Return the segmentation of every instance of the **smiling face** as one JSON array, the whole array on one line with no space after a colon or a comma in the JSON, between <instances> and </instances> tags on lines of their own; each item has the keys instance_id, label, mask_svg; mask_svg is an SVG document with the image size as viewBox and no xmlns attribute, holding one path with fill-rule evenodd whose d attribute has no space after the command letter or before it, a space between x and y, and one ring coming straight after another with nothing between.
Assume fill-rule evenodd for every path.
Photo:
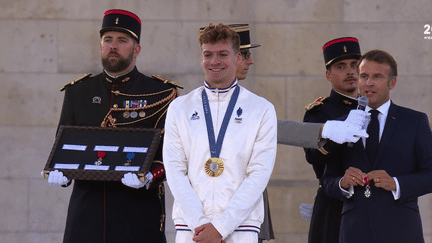
<instances>
[{"instance_id":1,"label":"smiling face","mask_svg":"<svg viewBox=\"0 0 432 243\"><path fill-rule=\"evenodd\" d=\"M131 36L125 33L116 31L107 31L102 36L100 45L100 49L102 64L105 70L109 73L116 76L126 73L132 69L135 65L136 59L141 49L139 44L137 44Z\"/></svg>"},{"instance_id":2,"label":"smiling face","mask_svg":"<svg viewBox=\"0 0 432 243\"><path fill-rule=\"evenodd\" d=\"M384 63L380 63L373 61L363 59L359 66L359 88L361 96L366 96L369 100L369 107L375 109L386 103L389 99L390 90L394 88L396 84L397 79L396 77L392 77L389 79L391 68L389 64Z\"/></svg>"},{"instance_id":3,"label":"smiling face","mask_svg":"<svg viewBox=\"0 0 432 243\"><path fill-rule=\"evenodd\" d=\"M358 59L345 59L336 62L332 64L326 72L326 77L328 81L332 83L332 89L340 93L353 97L357 97L357 86L358 80L357 65Z\"/></svg>"},{"instance_id":4,"label":"smiling face","mask_svg":"<svg viewBox=\"0 0 432 243\"><path fill-rule=\"evenodd\" d=\"M201 64L205 73L207 83L213 88L225 88L229 86L234 80L236 76L236 69L237 65L240 61L241 56L240 52L236 52L234 51L231 43L227 41L222 41L212 44L208 43L201 46L202 55Z\"/></svg>"}]
</instances>

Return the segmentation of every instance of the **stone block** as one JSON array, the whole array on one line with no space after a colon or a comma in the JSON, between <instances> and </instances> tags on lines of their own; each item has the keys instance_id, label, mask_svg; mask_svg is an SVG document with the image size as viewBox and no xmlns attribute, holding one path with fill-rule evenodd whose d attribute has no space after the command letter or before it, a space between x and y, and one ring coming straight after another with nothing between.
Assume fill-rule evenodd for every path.
<instances>
[{"instance_id":1,"label":"stone block","mask_svg":"<svg viewBox=\"0 0 432 243\"><path fill-rule=\"evenodd\" d=\"M432 82L430 82L430 77L422 76L416 76L398 75L396 86L390 92L390 97L395 104L410 108L419 111L423 112L427 114L431 123L432 115L432 108L430 104L432 103L432 96L429 94L432 94Z\"/></svg>"},{"instance_id":2,"label":"stone block","mask_svg":"<svg viewBox=\"0 0 432 243\"><path fill-rule=\"evenodd\" d=\"M1 216L0 227L4 233L4 231L18 232L28 230L27 224L29 211L28 202L29 189L28 186L28 181L23 179L7 178L1 177L0 182L0 191L2 192L2 196L0 197L0 201L1 209L0 207Z\"/></svg>"},{"instance_id":3,"label":"stone block","mask_svg":"<svg viewBox=\"0 0 432 243\"><path fill-rule=\"evenodd\" d=\"M40 178L35 179L31 179L29 185L29 227L31 232L60 232L64 230L69 202L71 191L72 193L72 185L66 188L60 187L55 187L48 184L46 179Z\"/></svg>"},{"instance_id":4,"label":"stone block","mask_svg":"<svg viewBox=\"0 0 432 243\"><path fill-rule=\"evenodd\" d=\"M325 77L325 72L323 71L322 76L289 76L286 78L256 78L256 93L271 101L275 107L277 113L278 119L288 119L298 121L302 121L304 116L306 106L320 97L326 97L330 94L331 84Z\"/></svg>"},{"instance_id":5,"label":"stone block","mask_svg":"<svg viewBox=\"0 0 432 243\"><path fill-rule=\"evenodd\" d=\"M431 207L432 195L430 194L426 194L428 195L421 196L418 201L419 203L419 207L422 221L423 231L424 235L427 236L426 235L430 237L432 233L432 223L431 225L432 215ZM431 241L427 241L425 242L429 242Z\"/></svg>"},{"instance_id":6,"label":"stone block","mask_svg":"<svg viewBox=\"0 0 432 243\"><path fill-rule=\"evenodd\" d=\"M256 80L256 86L255 93L258 95L263 97L273 104L275 108L278 119L283 119L287 116L286 113L287 99L285 91L286 91L286 87L287 83L285 78L281 77L257 77Z\"/></svg>"},{"instance_id":7,"label":"stone block","mask_svg":"<svg viewBox=\"0 0 432 243\"><path fill-rule=\"evenodd\" d=\"M431 40L424 40L423 35L422 26L409 23L387 23L367 24L345 23L325 23L307 24L269 24L265 23L261 24L256 24L256 34L258 42L263 45L257 49L255 56L257 75L320 75L324 73L325 69L322 52L322 46L328 41L335 38L346 36L353 36L358 38L363 53L372 49L381 49L387 51L394 56L399 65L399 74L424 75L429 75L432 71ZM413 36L417 28L418 35Z\"/></svg>"},{"instance_id":8,"label":"stone block","mask_svg":"<svg viewBox=\"0 0 432 243\"><path fill-rule=\"evenodd\" d=\"M423 37L423 24L405 22L399 23L391 23L357 24L349 24L352 30L356 32L352 35L359 39L362 53L366 52L373 49L380 49L389 52L394 58L398 65L398 75L423 76L430 75L432 72L432 40L425 40Z\"/></svg>"},{"instance_id":9,"label":"stone block","mask_svg":"<svg viewBox=\"0 0 432 243\"><path fill-rule=\"evenodd\" d=\"M17 179L38 178L42 178L40 173L44 168L50 153L55 137L56 127L24 127L4 126L0 126L0 137L2 144L0 147L0 153L2 156L3 163L0 163L0 178L12 178Z\"/></svg>"},{"instance_id":10,"label":"stone block","mask_svg":"<svg viewBox=\"0 0 432 243\"><path fill-rule=\"evenodd\" d=\"M190 24L178 22L157 22L147 21L142 23L141 46L141 51L137 59L137 66L139 71L149 75L166 72L186 74L193 73L202 73L200 62L201 57L199 44L197 40L198 30L202 25L195 23ZM84 73L91 72L96 74L102 71L99 46L100 42L100 21L84 21L80 22L72 21L61 21L59 31L59 72L63 73L80 72Z\"/></svg>"},{"instance_id":11,"label":"stone block","mask_svg":"<svg viewBox=\"0 0 432 243\"><path fill-rule=\"evenodd\" d=\"M200 64L201 58L201 53L199 44L197 40L199 28L206 24L194 23L172 22L154 22L148 21L143 23L142 27L141 44L142 49L137 59L137 66L143 73L162 73L164 72L186 74L203 74L202 68Z\"/></svg>"},{"instance_id":12,"label":"stone block","mask_svg":"<svg viewBox=\"0 0 432 243\"><path fill-rule=\"evenodd\" d=\"M51 74L42 74L4 73L0 73L0 83L2 87L0 91L0 96L3 104L0 108L0 113L5 115L0 116L0 125L32 125L57 126L60 116L64 93L60 92L60 88L66 83L79 78L83 74L67 74L63 75Z\"/></svg>"},{"instance_id":13,"label":"stone block","mask_svg":"<svg viewBox=\"0 0 432 243\"><path fill-rule=\"evenodd\" d=\"M304 234L308 232L310 222L304 219L300 214L299 208L300 204L305 203L313 204L313 197L316 193L316 188L292 187L268 187L269 201L273 227L276 234L284 234L288 233L293 234Z\"/></svg>"},{"instance_id":14,"label":"stone block","mask_svg":"<svg viewBox=\"0 0 432 243\"><path fill-rule=\"evenodd\" d=\"M59 21L58 40L58 73L80 73L84 74L90 72L94 74L100 73L103 69L101 64L99 44L100 44L100 36L99 32L101 25L101 20L97 21Z\"/></svg>"},{"instance_id":15,"label":"stone block","mask_svg":"<svg viewBox=\"0 0 432 243\"><path fill-rule=\"evenodd\" d=\"M430 10L432 7L432 2L428 0L404 0L390 3L384 0L379 0L371 2L369 1L361 1L349 0L344 2L343 13L344 11L343 20L349 22L369 22L373 23L380 22L390 22L394 23L407 22L416 22L423 21L425 25L429 21L430 25ZM413 31L414 34L417 31Z\"/></svg>"},{"instance_id":16,"label":"stone block","mask_svg":"<svg viewBox=\"0 0 432 243\"><path fill-rule=\"evenodd\" d=\"M255 62L256 74L260 76L268 75L275 76L288 76L322 75L325 71L324 59L322 53L322 46L331 38L327 31L323 31L323 26L328 27L324 24L281 23L276 24L270 23L260 23L255 25L256 31L253 35L255 35L258 41L262 46L256 49L256 55L254 55Z\"/></svg>"},{"instance_id":17,"label":"stone block","mask_svg":"<svg viewBox=\"0 0 432 243\"><path fill-rule=\"evenodd\" d=\"M277 149L277 153L276 160L273 172L271 178L272 180L276 179L285 180L289 179L292 180L316 180L314 172L311 165L306 161L304 152L303 148L290 146L286 145L278 145Z\"/></svg>"},{"instance_id":18,"label":"stone block","mask_svg":"<svg viewBox=\"0 0 432 243\"><path fill-rule=\"evenodd\" d=\"M20 243L24 242L31 243L57 243L62 242L63 238L63 233L59 232L11 232L9 233L1 233L0 236L0 242L5 243Z\"/></svg>"},{"instance_id":19,"label":"stone block","mask_svg":"<svg viewBox=\"0 0 432 243\"><path fill-rule=\"evenodd\" d=\"M101 0L93 0L91 3L85 0L65 1L58 1L46 0L44 4L37 2L31 2L24 0L5 0L0 10L0 17L5 18L54 19L102 19L104 11L113 8L120 8L132 11L136 10L138 5L136 4L140 1L135 0L121 1L111 1L109 2Z\"/></svg>"},{"instance_id":20,"label":"stone block","mask_svg":"<svg viewBox=\"0 0 432 243\"><path fill-rule=\"evenodd\" d=\"M272 1L271 4L265 0L258 0L255 5L255 10L260 13L256 15L256 19L260 22L311 22L330 22L339 21L344 17L343 6L343 1L333 1L327 0L323 1L315 0L308 0L304 1L296 0L289 1L281 0Z\"/></svg>"},{"instance_id":21,"label":"stone block","mask_svg":"<svg viewBox=\"0 0 432 243\"><path fill-rule=\"evenodd\" d=\"M329 97L331 89L331 84L325 77L325 71L321 75L315 76L304 76L288 77L287 80L286 98L287 106L287 118L299 121L303 121L304 115L306 111L305 107L320 97Z\"/></svg>"},{"instance_id":22,"label":"stone block","mask_svg":"<svg viewBox=\"0 0 432 243\"><path fill-rule=\"evenodd\" d=\"M204 74L181 74L177 75L172 76L172 78L166 78L180 84L184 87L183 89L179 89L180 95L185 95L187 94L196 88L203 85L204 81ZM171 75L165 75L168 77Z\"/></svg>"},{"instance_id":23,"label":"stone block","mask_svg":"<svg viewBox=\"0 0 432 243\"><path fill-rule=\"evenodd\" d=\"M308 240L308 234L306 233L275 233L275 240L268 241L268 243L291 243L296 242L294 243L307 242Z\"/></svg>"},{"instance_id":24,"label":"stone block","mask_svg":"<svg viewBox=\"0 0 432 243\"><path fill-rule=\"evenodd\" d=\"M57 31L56 33L57 25L54 21L33 20L31 21L21 20L0 20L0 28L5 33L10 33L8 34L3 34L0 39L0 45L6 48L2 48L2 57L0 60L0 72L26 72L30 73L51 72L56 72L57 58Z\"/></svg>"},{"instance_id":25,"label":"stone block","mask_svg":"<svg viewBox=\"0 0 432 243\"><path fill-rule=\"evenodd\" d=\"M252 21L255 17L254 13L255 11L255 6L246 0L231 1L229 0L216 1L206 0L168 0L156 1L147 0L145 1L138 1L138 14L142 19L163 20L179 20L183 21L190 20L204 20L215 23L222 21L228 22L232 21L232 23L241 20L245 20Z\"/></svg>"}]
</instances>

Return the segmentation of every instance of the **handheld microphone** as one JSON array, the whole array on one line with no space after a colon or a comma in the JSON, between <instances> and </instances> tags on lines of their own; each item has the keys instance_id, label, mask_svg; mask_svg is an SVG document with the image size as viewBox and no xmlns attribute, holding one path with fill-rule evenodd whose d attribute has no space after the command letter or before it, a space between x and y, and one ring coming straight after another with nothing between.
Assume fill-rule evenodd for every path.
<instances>
[{"instance_id":1,"label":"handheld microphone","mask_svg":"<svg viewBox=\"0 0 432 243\"><path fill-rule=\"evenodd\" d=\"M358 99L358 103L357 110L362 110L364 111L366 107L367 106L369 101L367 97L365 96L360 96Z\"/></svg>"},{"instance_id":2,"label":"handheld microphone","mask_svg":"<svg viewBox=\"0 0 432 243\"><path fill-rule=\"evenodd\" d=\"M357 110L362 110L364 111L369 102L368 98L365 96L360 96L358 99L358 103ZM352 148L353 147L353 143L349 142L351 143L348 143L348 147Z\"/></svg>"}]
</instances>

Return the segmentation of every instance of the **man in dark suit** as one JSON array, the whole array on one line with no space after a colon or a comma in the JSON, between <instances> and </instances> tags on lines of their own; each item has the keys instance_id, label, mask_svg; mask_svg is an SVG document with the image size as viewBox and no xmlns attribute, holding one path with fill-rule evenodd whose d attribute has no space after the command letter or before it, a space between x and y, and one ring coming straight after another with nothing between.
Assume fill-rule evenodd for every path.
<instances>
[{"instance_id":1,"label":"man in dark suit","mask_svg":"<svg viewBox=\"0 0 432 243\"><path fill-rule=\"evenodd\" d=\"M391 55L381 50L373 50L364 54L359 61L359 86L360 94L366 96L369 100L369 104L366 108L367 112L371 111L371 120L368 126L369 138L360 140L352 146L347 146L341 149L335 161L328 164L323 179L324 187L327 194L343 201L343 207L339 242L374 242L378 243L393 242L424 242L418 203L418 197L432 192L432 135L427 115L423 113L395 105L390 99L390 90L395 87L397 79L397 64Z\"/></svg>"}]
</instances>

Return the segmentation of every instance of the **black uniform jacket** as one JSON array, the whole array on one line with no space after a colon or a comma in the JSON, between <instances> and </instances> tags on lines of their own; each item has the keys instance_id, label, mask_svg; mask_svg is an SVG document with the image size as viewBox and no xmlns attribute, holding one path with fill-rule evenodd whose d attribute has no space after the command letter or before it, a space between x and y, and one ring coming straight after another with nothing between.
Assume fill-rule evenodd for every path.
<instances>
[{"instance_id":1,"label":"black uniform jacket","mask_svg":"<svg viewBox=\"0 0 432 243\"><path fill-rule=\"evenodd\" d=\"M164 231L164 205L163 184L164 176L162 162L161 143L151 167L155 179L148 190L144 187L140 189L129 188L120 182L76 180L70 200L64 238L64 242L79 243L105 243L132 242L166 242ZM81 79L65 85L65 96L59 125L70 125L108 127L122 127L163 128L166 110L169 104L178 94L176 87L160 80L142 75L135 67L133 71L116 79L109 76L104 72L94 77L87 75ZM154 174L155 170L160 174Z\"/></svg>"},{"instance_id":2,"label":"black uniform jacket","mask_svg":"<svg viewBox=\"0 0 432 243\"><path fill-rule=\"evenodd\" d=\"M309 232L309 243L329 243L338 242L339 236L339 230L341 217L342 201L328 197L321 186L322 184L321 180L327 163L334 161L334 157L337 152L342 146L332 141L328 140L321 149L305 149L306 159L312 165L315 172L316 176L320 181L320 186L317 192L314 205ZM348 114L350 110L357 108L357 100L340 94L332 90L329 97L325 98L320 98L308 106L304 118L304 122L324 123L328 120L343 120Z\"/></svg>"}]
</instances>

